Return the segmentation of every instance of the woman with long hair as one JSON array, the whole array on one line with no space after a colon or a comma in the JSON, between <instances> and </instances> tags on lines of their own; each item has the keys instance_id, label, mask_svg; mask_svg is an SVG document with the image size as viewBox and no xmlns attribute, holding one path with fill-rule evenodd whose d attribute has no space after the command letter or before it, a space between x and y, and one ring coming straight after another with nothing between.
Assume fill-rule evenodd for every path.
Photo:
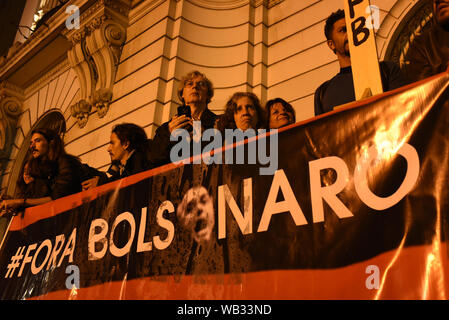
<instances>
[{"instance_id":1,"label":"woman with long hair","mask_svg":"<svg viewBox=\"0 0 449 320\"><path fill-rule=\"evenodd\" d=\"M217 122L217 129L222 132L226 129L238 129L245 131L248 129L252 129L257 130L265 127L266 118L265 113L261 106L260 100L254 93L246 92L235 92L229 99L226 104L226 108L224 113Z\"/></svg>"},{"instance_id":2,"label":"woman with long hair","mask_svg":"<svg viewBox=\"0 0 449 320\"><path fill-rule=\"evenodd\" d=\"M30 156L24 167L24 171L36 181L36 179L42 183L42 180L48 188L48 192L41 192L45 194L33 194L31 198L27 198L27 194L23 194L20 198L3 200L0 204L0 211L5 212L11 209L16 211L18 208L38 205L78 192L82 191L81 182L83 176L80 162L78 158L66 153L61 137L51 129L43 128L32 130L30 145ZM19 179L23 179L23 175Z\"/></svg>"}]
</instances>

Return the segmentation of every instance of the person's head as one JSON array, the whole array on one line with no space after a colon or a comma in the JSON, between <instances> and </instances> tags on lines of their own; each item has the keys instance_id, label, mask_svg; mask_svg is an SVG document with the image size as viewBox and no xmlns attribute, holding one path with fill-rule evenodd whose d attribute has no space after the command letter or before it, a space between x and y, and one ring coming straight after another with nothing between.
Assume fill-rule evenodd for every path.
<instances>
[{"instance_id":1,"label":"person's head","mask_svg":"<svg viewBox=\"0 0 449 320\"><path fill-rule=\"evenodd\" d=\"M205 187L201 186L190 188L184 196L177 210L177 216L182 227L189 231L193 237L198 242L200 242L209 240L214 226L214 211L213 200Z\"/></svg>"},{"instance_id":2,"label":"person's head","mask_svg":"<svg viewBox=\"0 0 449 320\"><path fill-rule=\"evenodd\" d=\"M31 175L30 160L33 158L29 158L22 167L20 173L19 177L17 180L18 193L19 195L24 194L27 185L34 181L34 177Z\"/></svg>"},{"instance_id":3,"label":"person's head","mask_svg":"<svg viewBox=\"0 0 449 320\"><path fill-rule=\"evenodd\" d=\"M24 183L27 184L28 184L34 181L34 179L30 174L30 167L28 163L27 161L23 167L22 175Z\"/></svg>"},{"instance_id":4,"label":"person's head","mask_svg":"<svg viewBox=\"0 0 449 320\"><path fill-rule=\"evenodd\" d=\"M118 161L123 163L129 157L130 153L134 150L142 151L145 152L148 145L147 136L143 128L137 125L130 123L123 123L114 126L111 133L110 140L107 151L110 155L112 161Z\"/></svg>"},{"instance_id":5,"label":"person's head","mask_svg":"<svg viewBox=\"0 0 449 320\"><path fill-rule=\"evenodd\" d=\"M348 57L350 56L346 25L345 16L344 10L340 9L331 14L327 19L325 25L324 31L327 41L329 47L337 56Z\"/></svg>"},{"instance_id":6,"label":"person's head","mask_svg":"<svg viewBox=\"0 0 449 320\"><path fill-rule=\"evenodd\" d=\"M226 109L221 120L220 119L221 124L220 129L240 129L244 131L250 128L255 129L263 128L265 124L265 114L261 106L259 98L255 94L248 92L235 92L226 103Z\"/></svg>"},{"instance_id":7,"label":"person's head","mask_svg":"<svg viewBox=\"0 0 449 320\"><path fill-rule=\"evenodd\" d=\"M449 31L449 0L430 0L433 4L433 12L436 22L442 27L448 31Z\"/></svg>"},{"instance_id":8,"label":"person's head","mask_svg":"<svg viewBox=\"0 0 449 320\"><path fill-rule=\"evenodd\" d=\"M47 159L53 161L57 160L60 156L65 154L64 146L61 137L54 131L50 129L44 128L34 129L32 132L30 144L30 151L32 158L36 159L38 158L43 159Z\"/></svg>"},{"instance_id":9,"label":"person's head","mask_svg":"<svg viewBox=\"0 0 449 320\"><path fill-rule=\"evenodd\" d=\"M267 128L272 129L277 129L282 127L296 122L296 116L294 108L287 102L281 98L270 99L266 104L265 109L267 116Z\"/></svg>"},{"instance_id":10,"label":"person's head","mask_svg":"<svg viewBox=\"0 0 449 320\"><path fill-rule=\"evenodd\" d=\"M178 97L184 104L189 105L193 104L206 105L210 102L214 94L213 84L204 74L198 71L191 71L181 79L178 89Z\"/></svg>"}]
</instances>

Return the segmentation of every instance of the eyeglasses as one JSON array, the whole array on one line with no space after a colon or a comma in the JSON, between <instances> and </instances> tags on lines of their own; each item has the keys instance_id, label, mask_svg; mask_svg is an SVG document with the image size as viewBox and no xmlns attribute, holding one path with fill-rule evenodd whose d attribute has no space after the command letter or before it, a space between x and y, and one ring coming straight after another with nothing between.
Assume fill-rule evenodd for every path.
<instances>
[{"instance_id":1,"label":"eyeglasses","mask_svg":"<svg viewBox=\"0 0 449 320\"><path fill-rule=\"evenodd\" d=\"M195 86L195 84L200 87L204 87L203 88L207 86L206 82L205 81L201 81L195 82L191 80L187 81L186 81L184 86L189 88Z\"/></svg>"}]
</instances>

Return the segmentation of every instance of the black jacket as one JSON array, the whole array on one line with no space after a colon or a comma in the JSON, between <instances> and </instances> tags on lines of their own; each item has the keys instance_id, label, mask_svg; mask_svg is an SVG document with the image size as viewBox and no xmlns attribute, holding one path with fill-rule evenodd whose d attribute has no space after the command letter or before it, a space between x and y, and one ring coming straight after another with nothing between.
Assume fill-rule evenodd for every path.
<instances>
[{"instance_id":1,"label":"black jacket","mask_svg":"<svg viewBox=\"0 0 449 320\"><path fill-rule=\"evenodd\" d=\"M417 81L446 71L449 59L449 32L440 27L435 21L432 21L431 27L415 39L409 49L405 59L406 62L404 68L406 76L413 81Z\"/></svg>"},{"instance_id":2,"label":"black jacket","mask_svg":"<svg viewBox=\"0 0 449 320\"><path fill-rule=\"evenodd\" d=\"M341 68L339 73L331 79L320 85L315 92L314 99L314 108L315 116L332 111L334 107L355 101L355 95L353 82L352 67L347 67L345 68ZM385 92L395 89L407 84L407 81L400 69L395 63L387 61L383 61L379 64L383 88Z\"/></svg>"},{"instance_id":3,"label":"black jacket","mask_svg":"<svg viewBox=\"0 0 449 320\"><path fill-rule=\"evenodd\" d=\"M82 170L80 161L75 157L67 154L62 156L57 160L50 163L50 171L44 170L41 176L35 177L35 179L40 179L44 180L49 189L49 195L53 200L82 191L81 181L82 177Z\"/></svg>"},{"instance_id":4,"label":"black jacket","mask_svg":"<svg viewBox=\"0 0 449 320\"><path fill-rule=\"evenodd\" d=\"M173 146L178 142L174 141L170 141L170 136L171 134L168 127L168 122L165 122L157 129L154 137L153 142L152 149L150 153L150 164L152 168L156 167L170 163L170 151ZM217 119L217 115L211 111L207 107L203 112L200 119L203 130L213 128Z\"/></svg>"},{"instance_id":5,"label":"black jacket","mask_svg":"<svg viewBox=\"0 0 449 320\"><path fill-rule=\"evenodd\" d=\"M36 198L41 198L49 196L51 196L51 192L49 184L49 180L40 178L33 178L34 180L23 187L23 190L20 191L18 195L19 198L25 198L29 199Z\"/></svg>"},{"instance_id":6,"label":"black jacket","mask_svg":"<svg viewBox=\"0 0 449 320\"><path fill-rule=\"evenodd\" d=\"M121 166L115 163L111 164L110 169L109 167L108 172L111 176L106 182L110 182L145 171L150 169L149 156L148 152L146 152L135 150L131 155L127 161L122 171L120 170Z\"/></svg>"}]
</instances>

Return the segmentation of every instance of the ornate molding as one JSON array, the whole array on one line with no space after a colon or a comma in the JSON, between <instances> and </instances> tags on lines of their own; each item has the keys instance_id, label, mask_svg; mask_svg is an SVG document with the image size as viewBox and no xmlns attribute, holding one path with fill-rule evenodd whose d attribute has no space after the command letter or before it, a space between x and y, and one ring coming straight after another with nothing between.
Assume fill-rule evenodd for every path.
<instances>
[{"instance_id":1,"label":"ornate molding","mask_svg":"<svg viewBox=\"0 0 449 320\"><path fill-rule=\"evenodd\" d=\"M84 128L87 123L92 107L89 103L84 100L81 100L71 106L71 114L76 120L80 128Z\"/></svg>"},{"instance_id":2,"label":"ornate molding","mask_svg":"<svg viewBox=\"0 0 449 320\"><path fill-rule=\"evenodd\" d=\"M115 79L116 71L123 45L126 39L126 29L119 23L105 16L101 16L93 21L90 25L90 36L86 37L87 48L92 58L96 68L97 74L96 88L91 98L93 106L97 111L98 116L101 118L105 116L109 108L110 101L112 100L112 89Z\"/></svg>"},{"instance_id":3,"label":"ornate molding","mask_svg":"<svg viewBox=\"0 0 449 320\"><path fill-rule=\"evenodd\" d=\"M67 59L66 59L62 61L49 71L41 76L40 78L28 86L24 91L24 97L29 97L33 94L49 84L52 80L60 76L70 68Z\"/></svg>"},{"instance_id":4,"label":"ornate molding","mask_svg":"<svg viewBox=\"0 0 449 320\"><path fill-rule=\"evenodd\" d=\"M103 88L96 91L95 92L93 101L94 105L93 106L97 111L98 116L101 118L105 116L109 109L109 106L112 99L112 89Z\"/></svg>"},{"instance_id":5,"label":"ornate molding","mask_svg":"<svg viewBox=\"0 0 449 320\"><path fill-rule=\"evenodd\" d=\"M9 160L9 156L11 152L17 129L17 123L22 110L23 102L23 89L6 82L1 82L0 85L0 161L2 166L0 170L3 170L3 164Z\"/></svg>"},{"instance_id":6,"label":"ornate molding","mask_svg":"<svg viewBox=\"0 0 449 320\"><path fill-rule=\"evenodd\" d=\"M72 44L72 48L68 53L68 62L75 72L80 82L80 100L71 107L72 115L76 118L80 129L86 125L91 110L101 118L107 114L112 97L112 90L122 49L126 39L126 30L128 22L128 15L130 8L129 3L118 0L101 0L96 2L80 16L80 29L67 31L63 34Z\"/></svg>"},{"instance_id":7,"label":"ornate molding","mask_svg":"<svg viewBox=\"0 0 449 320\"><path fill-rule=\"evenodd\" d=\"M13 45L5 58L0 58L0 78L3 80L5 75L9 74L12 70L17 68L22 62L27 60L27 58L34 55L38 47L46 40L52 37L55 33L59 34L64 27L67 16L65 11L68 5L77 5L79 8L86 4L89 0L75 0L68 2L60 8L51 16L45 21L45 24L33 32L26 41L22 43L18 42Z\"/></svg>"},{"instance_id":8,"label":"ornate molding","mask_svg":"<svg viewBox=\"0 0 449 320\"><path fill-rule=\"evenodd\" d=\"M223 9L232 9L241 7L245 5L251 4L252 6L257 7L263 4L266 8L270 8L285 0L188 0L192 3L199 6L210 9L222 10Z\"/></svg>"},{"instance_id":9,"label":"ornate molding","mask_svg":"<svg viewBox=\"0 0 449 320\"><path fill-rule=\"evenodd\" d=\"M394 45L391 50L387 53L386 58L397 63L402 69L406 63L407 65L406 57L411 45L416 37L420 35L424 30L430 26L433 19L433 12L431 3L428 1L422 1L421 3L404 22L401 22L402 26L397 37L394 41Z\"/></svg>"},{"instance_id":10,"label":"ornate molding","mask_svg":"<svg viewBox=\"0 0 449 320\"><path fill-rule=\"evenodd\" d=\"M257 6L261 4L262 4L267 8L269 9L278 4L284 1L285 0L252 0L253 5Z\"/></svg>"}]
</instances>

